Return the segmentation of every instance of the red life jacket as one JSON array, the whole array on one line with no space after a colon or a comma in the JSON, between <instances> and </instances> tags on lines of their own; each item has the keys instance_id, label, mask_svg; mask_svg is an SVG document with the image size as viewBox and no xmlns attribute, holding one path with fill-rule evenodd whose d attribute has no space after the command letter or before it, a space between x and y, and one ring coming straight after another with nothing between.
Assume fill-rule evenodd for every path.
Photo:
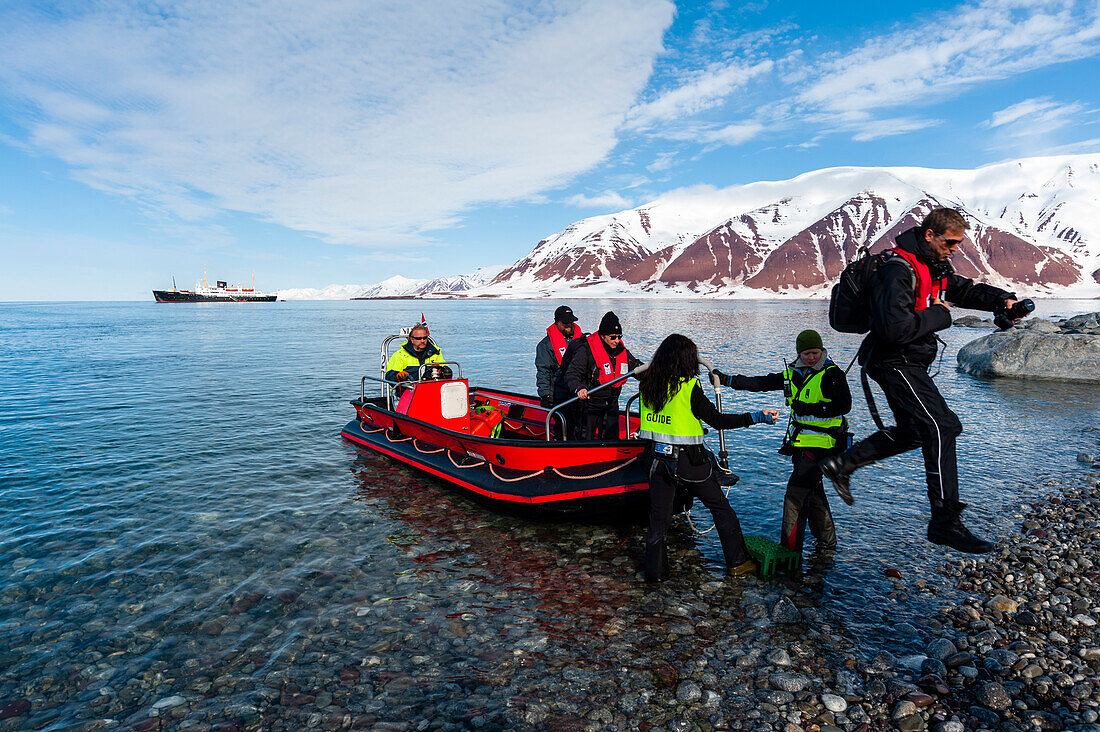
<instances>
[{"instance_id":1,"label":"red life jacket","mask_svg":"<svg viewBox=\"0 0 1100 732\"><path fill-rule=\"evenodd\" d=\"M561 365L562 359L568 344L564 336L557 327L555 323L547 328L547 334L553 349L559 366ZM571 339L576 339L582 337L582 332L578 323L574 322L574 329Z\"/></svg>"},{"instance_id":2,"label":"red life jacket","mask_svg":"<svg viewBox=\"0 0 1100 732\"><path fill-rule=\"evenodd\" d=\"M593 333L586 337L593 357L596 363L599 383L602 385L628 373L627 350L624 343L613 364L598 333Z\"/></svg>"},{"instance_id":3,"label":"red life jacket","mask_svg":"<svg viewBox=\"0 0 1100 732\"><path fill-rule=\"evenodd\" d=\"M941 297L947 288L947 277L933 280L928 266L916 255L906 250L899 248L893 248L892 252L902 257L912 268L916 277L916 289L914 310L919 312L931 306L933 300Z\"/></svg>"}]
</instances>

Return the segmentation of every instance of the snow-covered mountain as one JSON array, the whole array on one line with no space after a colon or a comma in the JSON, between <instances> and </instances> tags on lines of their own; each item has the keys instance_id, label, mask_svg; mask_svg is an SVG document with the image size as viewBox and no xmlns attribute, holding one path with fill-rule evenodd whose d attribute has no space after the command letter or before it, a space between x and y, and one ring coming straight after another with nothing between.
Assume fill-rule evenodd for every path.
<instances>
[{"instance_id":1,"label":"snow-covered mountain","mask_svg":"<svg viewBox=\"0 0 1100 732\"><path fill-rule=\"evenodd\" d=\"M957 271L1025 294L1092 298L1100 295L1100 153L1081 155L1022 159L968 170L913 168L833 168L810 172L786 181L765 181L719 189L708 186L681 189L635 209L580 220L539 242L528 254L508 267L485 267L472 274L426 280L394 277L376 285L334 285L322 290L281 290L283 298L488 297L700 297L762 298L826 296L835 279L861 246L877 251L890 247L896 234L915 225L935 206L961 209L971 223L967 239L952 260Z\"/></svg>"},{"instance_id":2,"label":"snow-covered mountain","mask_svg":"<svg viewBox=\"0 0 1100 732\"><path fill-rule=\"evenodd\" d=\"M811 172L787 181L761 182L721 189L705 187L688 188L629 211L584 219L539 242L530 253L471 294L510 297L546 295L593 296L717 296L728 297L823 296L861 245L876 251L889 247L897 233L917 224L933 206L961 208L971 222L968 238L952 261L958 272L1030 294L1097 297L1100 289L1100 154L1025 159L971 170L942 170L918 168L834 168Z\"/></svg>"},{"instance_id":3,"label":"snow-covered mountain","mask_svg":"<svg viewBox=\"0 0 1100 732\"><path fill-rule=\"evenodd\" d=\"M450 296L468 291L476 287L483 286L493 279L504 269L505 264L481 268L470 274L430 279L411 279L398 275L376 284L363 284L331 285L324 288L304 288L281 290L278 293L280 299L289 300L328 300L371 299L428 297L433 295L444 294Z\"/></svg>"}]
</instances>

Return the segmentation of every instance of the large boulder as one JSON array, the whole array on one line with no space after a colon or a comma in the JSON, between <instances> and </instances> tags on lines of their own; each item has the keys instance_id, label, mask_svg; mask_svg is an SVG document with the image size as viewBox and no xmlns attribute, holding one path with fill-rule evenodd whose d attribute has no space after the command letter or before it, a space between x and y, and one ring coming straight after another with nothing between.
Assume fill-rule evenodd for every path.
<instances>
[{"instance_id":1,"label":"large boulder","mask_svg":"<svg viewBox=\"0 0 1100 732\"><path fill-rule=\"evenodd\" d=\"M1002 376L1100 382L1100 369L1096 368L1100 360L1100 313L1090 313L1071 318L1059 323L1029 318L1008 331L998 332L978 338L962 347L957 356L959 369L970 374L980 376Z\"/></svg>"}]
</instances>

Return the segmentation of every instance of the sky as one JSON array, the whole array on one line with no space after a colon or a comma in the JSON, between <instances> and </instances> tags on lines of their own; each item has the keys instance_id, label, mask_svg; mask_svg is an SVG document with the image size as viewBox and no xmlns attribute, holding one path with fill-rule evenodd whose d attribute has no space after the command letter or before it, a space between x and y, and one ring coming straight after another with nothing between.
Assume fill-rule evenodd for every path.
<instances>
[{"instance_id":1,"label":"sky","mask_svg":"<svg viewBox=\"0 0 1100 732\"><path fill-rule=\"evenodd\" d=\"M249 282L269 290L452 275L519 260L539 241L581 218L632 208L687 188L787 179L811 170L842 165L970 168L1019 157L1100 151L1100 0L993 0L913 4L865 2L604 0L370 2L366 0L149 2L9 0L0 4L0 300L151 300L151 290L208 278Z\"/></svg>"}]
</instances>

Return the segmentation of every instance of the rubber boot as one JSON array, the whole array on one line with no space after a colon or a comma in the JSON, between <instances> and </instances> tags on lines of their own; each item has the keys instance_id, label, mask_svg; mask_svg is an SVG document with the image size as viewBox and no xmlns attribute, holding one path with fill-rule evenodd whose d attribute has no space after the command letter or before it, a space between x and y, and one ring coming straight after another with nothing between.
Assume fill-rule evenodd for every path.
<instances>
[{"instance_id":1,"label":"rubber boot","mask_svg":"<svg viewBox=\"0 0 1100 732\"><path fill-rule=\"evenodd\" d=\"M670 575L667 553L667 542L662 542L658 545L651 546L647 545L646 549L645 566L645 581L648 583L657 583L666 581Z\"/></svg>"},{"instance_id":2,"label":"rubber boot","mask_svg":"<svg viewBox=\"0 0 1100 732\"><path fill-rule=\"evenodd\" d=\"M997 548L994 543L981 539L968 530L960 519L961 512L967 505L959 502L947 503L937 500L932 502L932 518L928 526L927 537L930 542L939 545L944 545L965 553L987 553Z\"/></svg>"}]
</instances>

